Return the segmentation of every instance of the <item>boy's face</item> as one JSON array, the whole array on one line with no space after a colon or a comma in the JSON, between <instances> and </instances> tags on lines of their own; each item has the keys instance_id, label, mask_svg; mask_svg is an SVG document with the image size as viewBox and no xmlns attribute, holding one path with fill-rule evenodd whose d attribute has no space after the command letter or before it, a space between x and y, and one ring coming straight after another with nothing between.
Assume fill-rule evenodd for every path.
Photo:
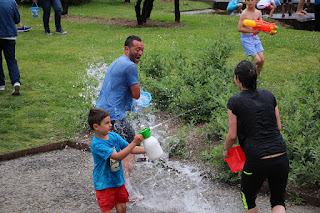
<instances>
[{"instance_id":1,"label":"boy's face","mask_svg":"<svg viewBox=\"0 0 320 213\"><path fill-rule=\"evenodd\" d=\"M110 133L110 130L112 126L110 118L110 116L105 117L101 122L100 125L96 124L94 124L94 130L98 132L98 133L102 135L106 135Z\"/></svg>"},{"instance_id":2,"label":"boy's face","mask_svg":"<svg viewBox=\"0 0 320 213\"><path fill-rule=\"evenodd\" d=\"M248 6L248 7L253 6L255 6L257 2L257 0L245 0L245 1Z\"/></svg>"}]
</instances>

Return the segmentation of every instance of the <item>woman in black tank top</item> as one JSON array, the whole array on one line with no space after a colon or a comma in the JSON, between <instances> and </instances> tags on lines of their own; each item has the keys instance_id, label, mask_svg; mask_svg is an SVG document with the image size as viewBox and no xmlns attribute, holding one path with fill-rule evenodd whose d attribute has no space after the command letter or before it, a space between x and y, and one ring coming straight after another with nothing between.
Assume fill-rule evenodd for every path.
<instances>
[{"instance_id":1,"label":"woman in black tank top","mask_svg":"<svg viewBox=\"0 0 320 213\"><path fill-rule=\"evenodd\" d=\"M288 177L289 167L289 163L286 151L286 144L280 132L281 126L279 111L275 97L269 90L256 88L257 80L257 71L255 65L248 61L242 61L236 66L234 74L234 80L241 92L231 97L228 101L229 130L225 142L223 153L224 159L229 157L229 151L238 138L240 145L246 156L246 160L244 168L242 172L241 191L246 212L258 212L255 202L257 194L265 179L268 179L271 196L270 200L273 211L285 212L285 191Z\"/></svg>"}]
</instances>

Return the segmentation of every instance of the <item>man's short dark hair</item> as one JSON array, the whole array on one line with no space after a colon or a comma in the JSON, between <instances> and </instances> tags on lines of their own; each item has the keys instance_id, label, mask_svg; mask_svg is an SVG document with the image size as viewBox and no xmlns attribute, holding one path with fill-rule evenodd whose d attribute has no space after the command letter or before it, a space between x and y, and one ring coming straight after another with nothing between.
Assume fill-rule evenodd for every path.
<instances>
[{"instance_id":1,"label":"man's short dark hair","mask_svg":"<svg viewBox=\"0 0 320 213\"><path fill-rule=\"evenodd\" d=\"M91 109L88 115L88 122L91 129L94 130L93 125L96 124L100 125L102 120L107 117L110 116L110 113L107 111L103 109L98 108L95 108Z\"/></svg>"},{"instance_id":2,"label":"man's short dark hair","mask_svg":"<svg viewBox=\"0 0 320 213\"><path fill-rule=\"evenodd\" d=\"M140 37L133 35L132 35L128 37L125 42L125 46L131 47L133 45L133 41L136 40L140 42L142 42L142 39Z\"/></svg>"}]
</instances>

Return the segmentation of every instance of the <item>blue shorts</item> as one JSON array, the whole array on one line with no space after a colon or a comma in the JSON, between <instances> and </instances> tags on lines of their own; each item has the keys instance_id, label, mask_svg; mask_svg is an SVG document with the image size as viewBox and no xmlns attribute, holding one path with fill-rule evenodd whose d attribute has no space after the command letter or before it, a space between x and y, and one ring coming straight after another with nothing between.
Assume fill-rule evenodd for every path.
<instances>
[{"instance_id":1,"label":"blue shorts","mask_svg":"<svg viewBox=\"0 0 320 213\"><path fill-rule=\"evenodd\" d=\"M240 37L243 49L247 57L251 55L255 55L260 52L263 52L264 50L262 46L259 38L258 35L255 35L251 33L252 34L241 34L241 36Z\"/></svg>"}]
</instances>

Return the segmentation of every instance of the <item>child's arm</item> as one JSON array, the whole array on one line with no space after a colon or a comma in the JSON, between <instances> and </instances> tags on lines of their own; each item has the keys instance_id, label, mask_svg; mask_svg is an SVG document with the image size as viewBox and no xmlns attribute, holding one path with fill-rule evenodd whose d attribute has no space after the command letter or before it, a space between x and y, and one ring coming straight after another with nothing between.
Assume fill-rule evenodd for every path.
<instances>
[{"instance_id":1,"label":"child's arm","mask_svg":"<svg viewBox=\"0 0 320 213\"><path fill-rule=\"evenodd\" d=\"M243 22L246 18L246 16L244 12L242 12L240 16L240 19L238 25L238 31L242 33L251 33L258 34L259 32L259 30L255 30L251 27L245 27L245 24L244 26ZM262 21L262 17L261 15L261 19Z\"/></svg>"},{"instance_id":2,"label":"child's arm","mask_svg":"<svg viewBox=\"0 0 320 213\"><path fill-rule=\"evenodd\" d=\"M145 154L146 152L144 147L136 146L131 152L131 154Z\"/></svg>"},{"instance_id":3,"label":"child's arm","mask_svg":"<svg viewBox=\"0 0 320 213\"><path fill-rule=\"evenodd\" d=\"M127 147L123 149L119 152L114 151L110 156L110 158L119 161L121 161L131 153L136 147L138 145L144 140L143 135L139 134L137 134L134 138L134 139Z\"/></svg>"}]
</instances>

